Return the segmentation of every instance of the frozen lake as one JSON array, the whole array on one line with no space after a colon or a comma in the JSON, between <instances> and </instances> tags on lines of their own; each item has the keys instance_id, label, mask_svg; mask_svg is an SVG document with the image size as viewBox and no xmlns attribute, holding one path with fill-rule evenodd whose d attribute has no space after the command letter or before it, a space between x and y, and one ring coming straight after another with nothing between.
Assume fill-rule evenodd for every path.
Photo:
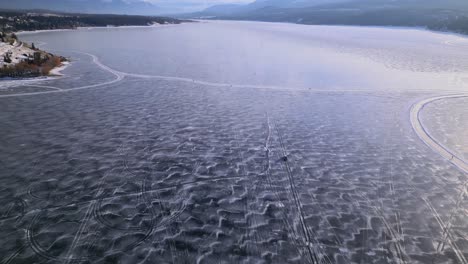
<instances>
[{"instance_id":1,"label":"frozen lake","mask_svg":"<svg viewBox=\"0 0 468 264\"><path fill-rule=\"evenodd\" d=\"M22 40L71 58L72 62L59 79L0 81L0 202L0 263L468 263L468 174L464 170L468 153L467 125L468 121L468 38L414 29L322 26L244 22L200 22L173 26L85 29L20 35ZM446 95L457 96L428 102L414 111L420 101Z\"/></svg>"}]
</instances>

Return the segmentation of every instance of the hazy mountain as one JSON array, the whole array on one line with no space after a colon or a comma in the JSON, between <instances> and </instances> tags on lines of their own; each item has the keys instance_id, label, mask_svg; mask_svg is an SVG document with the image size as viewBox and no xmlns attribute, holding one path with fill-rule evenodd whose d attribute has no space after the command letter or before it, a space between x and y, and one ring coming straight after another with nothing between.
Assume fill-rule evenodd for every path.
<instances>
[{"instance_id":1,"label":"hazy mountain","mask_svg":"<svg viewBox=\"0 0 468 264\"><path fill-rule=\"evenodd\" d=\"M351 1L353 0L258 0L252 3L244 5L230 4L216 5L208 8L202 11L193 13L188 15L189 18L190 16L195 17L228 15L243 14L241 13L252 12L264 8L298 8L315 6L323 4L339 3Z\"/></svg>"},{"instance_id":2,"label":"hazy mountain","mask_svg":"<svg viewBox=\"0 0 468 264\"><path fill-rule=\"evenodd\" d=\"M241 12L245 10L246 6L245 5L233 4L224 4L222 5L218 5L212 6L200 12L197 13L202 14L209 16L210 15L227 15L232 14L236 12Z\"/></svg>"},{"instance_id":3,"label":"hazy mountain","mask_svg":"<svg viewBox=\"0 0 468 264\"><path fill-rule=\"evenodd\" d=\"M364 10L368 9L385 8L405 8L426 9L430 8L451 9L468 9L468 0L353 0L340 3L324 3L319 7L330 9L342 9L351 8Z\"/></svg>"},{"instance_id":4,"label":"hazy mountain","mask_svg":"<svg viewBox=\"0 0 468 264\"><path fill-rule=\"evenodd\" d=\"M219 6L214 9L210 9L184 17L203 17L217 19L248 20L257 21L284 22L319 25L355 25L378 26L404 26L423 27L435 30L450 31L468 34L468 0L298 0L294 1L278 0L257 0L256 2L242 6Z\"/></svg>"},{"instance_id":5,"label":"hazy mountain","mask_svg":"<svg viewBox=\"0 0 468 264\"><path fill-rule=\"evenodd\" d=\"M288 0L258 0L248 5L251 8L256 8L254 9L269 7L294 8L298 8L315 6L324 4L339 3L352 1L354 0Z\"/></svg>"},{"instance_id":6,"label":"hazy mountain","mask_svg":"<svg viewBox=\"0 0 468 264\"><path fill-rule=\"evenodd\" d=\"M0 8L5 9L44 9L56 11L83 13L95 13L118 14L129 14L150 15L154 15L165 11L150 3L141 1L111 0L64 0L0 0Z\"/></svg>"},{"instance_id":7,"label":"hazy mountain","mask_svg":"<svg viewBox=\"0 0 468 264\"><path fill-rule=\"evenodd\" d=\"M258 0L248 5L246 5L257 9L266 7L289 8L299 8L319 6L328 7L359 7L363 8L386 7L418 7L425 8L429 7L434 8L468 8L468 0Z\"/></svg>"},{"instance_id":8,"label":"hazy mountain","mask_svg":"<svg viewBox=\"0 0 468 264\"><path fill-rule=\"evenodd\" d=\"M422 9L430 9L432 8L458 10L463 10L468 9L468 0L288 0L258 0L250 4L244 5L219 5L212 7L200 12L193 13L184 17L201 17L205 16L222 18L227 16L240 17L248 17L254 20L257 15L263 16L269 13L281 13L287 17L288 14L314 12L318 10L325 11L335 10L338 11L367 10L403 8Z\"/></svg>"}]
</instances>

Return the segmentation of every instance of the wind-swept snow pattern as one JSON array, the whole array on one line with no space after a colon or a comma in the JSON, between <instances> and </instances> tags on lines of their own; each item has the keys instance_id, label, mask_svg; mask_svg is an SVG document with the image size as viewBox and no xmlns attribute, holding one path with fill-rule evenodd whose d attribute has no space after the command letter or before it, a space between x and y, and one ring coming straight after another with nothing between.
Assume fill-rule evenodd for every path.
<instances>
[{"instance_id":1,"label":"wind-swept snow pattern","mask_svg":"<svg viewBox=\"0 0 468 264\"><path fill-rule=\"evenodd\" d=\"M62 71L64 76L34 80L0 80L0 202L0 263L404 263L466 263L468 258L468 187L463 144L464 107L466 98L468 59L465 38L414 30L372 28L321 27L262 23L229 22L202 22L166 28L96 29L32 34L21 36L71 58L71 65Z\"/></svg>"}]
</instances>

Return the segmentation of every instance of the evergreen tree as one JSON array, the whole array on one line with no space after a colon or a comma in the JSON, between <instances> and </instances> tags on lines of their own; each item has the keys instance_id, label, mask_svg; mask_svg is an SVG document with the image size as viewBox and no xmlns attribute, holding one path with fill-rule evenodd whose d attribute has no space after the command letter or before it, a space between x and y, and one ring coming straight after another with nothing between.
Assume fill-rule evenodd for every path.
<instances>
[{"instance_id":1,"label":"evergreen tree","mask_svg":"<svg viewBox=\"0 0 468 264\"><path fill-rule=\"evenodd\" d=\"M35 65L40 65L41 63L41 53L39 52L34 52L33 58L34 58L33 60Z\"/></svg>"},{"instance_id":2,"label":"evergreen tree","mask_svg":"<svg viewBox=\"0 0 468 264\"><path fill-rule=\"evenodd\" d=\"M4 56L4 62L7 63L11 63L12 61L9 53L6 53Z\"/></svg>"}]
</instances>

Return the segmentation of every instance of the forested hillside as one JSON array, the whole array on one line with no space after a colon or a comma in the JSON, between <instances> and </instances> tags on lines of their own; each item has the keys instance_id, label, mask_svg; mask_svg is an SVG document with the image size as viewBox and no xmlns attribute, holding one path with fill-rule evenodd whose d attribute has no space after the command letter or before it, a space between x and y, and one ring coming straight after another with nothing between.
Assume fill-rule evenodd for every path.
<instances>
[{"instance_id":1,"label":"forested hillside","mask_svg":"<svg viewBox=\"0 0 468 264\"><path fill-rule=\"evenodd\" d=\"M0 12L0 30L7 32L39 30L54 29L71 29L79 27L106 26L130 26L128 25L142 26L156 24L177 24L181 22L180 20L171 18L146 16L112 15L75 14L61 13L53 13L46 11L11 11L5 10Z\"/></svg>"},{"instance_id":2,"label":"forested hillside","mask_svg":"<svg viewBox=\"0 0 468 264\"><path fill-rule=\"evenodd\" d=\"M354 25L377 26L402 26L423 27L434 30L447 31L468 34L468 1L462 0L387 0L333 0L333 3L324 4L324 1L316 0L284 1L274 0L259 0L251 4L241 7L218 6L216 10L212 8L202 12L192 14L186 17L199 17L215 19L247 20L296 23L320 25Z\"/></svg>"}]
</instances>

